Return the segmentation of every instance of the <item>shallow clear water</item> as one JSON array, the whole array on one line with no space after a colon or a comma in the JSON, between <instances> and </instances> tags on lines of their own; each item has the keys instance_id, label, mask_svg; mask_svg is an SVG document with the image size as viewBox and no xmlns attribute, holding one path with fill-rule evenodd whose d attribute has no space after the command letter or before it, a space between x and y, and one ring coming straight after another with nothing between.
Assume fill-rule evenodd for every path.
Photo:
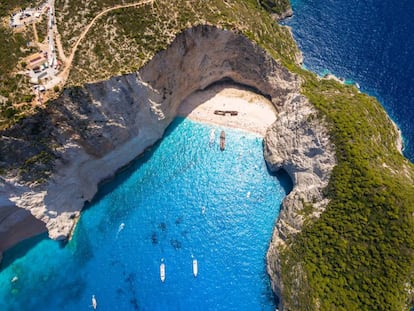
<instances>
[{"instance_id":1,"label":"shallow clear water","mask_svg":"<svg viewBox=\"0 0 414 311\"><path fill-rule=\"evenodd\" d=\"M220 152L218 144L220 129L216 129L216 140L214 146L209 146L210 131L212 127L178 118L167 131L165 138L115 179L104 186L95 201L83 213L72 240L65 246L45 238L29 240L33 245L29 248L23 244L6 253L0 278L0 310L90 310L92 294L97 296L98 310L274 310L275 304L265 267L265 255L282 199L290 186L288 178L283 177L279 180L268 173L262 154L262 140L249 133L226 129L226 151ZM160 281L159 268L162 258L166 265L166 283ZM198 260L199 273L196 279L192 271L192 256ZM10 282L17 275L18 281Z\"/></svg>"},{"instance_id":2,"label":"shallow clear water","mask_svg":"<svg viewBox=\"0 0 414 311\"><path fill-rule=\"evenodd\" d=\"M304 56L304 63L307 68L322 75L327 72L331 72L339 77L358 82L362 90L377 97L383 105L388 113L401 129L405 140L405 148L404 153L410 160L414 162L414 60L414 2L410 0L395 1L391 0L376 1L372 0L365 1L353 0L293 0L292 5L294 12L294 17L283 22L292 27L294 36Z\"/></svg>"}]
</instances>

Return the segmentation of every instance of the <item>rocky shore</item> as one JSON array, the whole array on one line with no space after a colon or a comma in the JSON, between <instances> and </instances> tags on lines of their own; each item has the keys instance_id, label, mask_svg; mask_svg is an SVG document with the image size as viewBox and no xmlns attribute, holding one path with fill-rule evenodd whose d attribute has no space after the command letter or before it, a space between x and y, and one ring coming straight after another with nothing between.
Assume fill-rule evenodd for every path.
<instances>
[{"instance_id":1,"label":"rocky shore","mask_svg":"<svg viewBox=\"0 0 414 311\"><path fill-rule=\"evenodd\" d=\"M300 80L270 57L266 52L240 34L210 26L198 26L185 31L177 37L168 49L157 54L149 63L136 73L112 78L106 81L65 90L61 97L49 105L47 109L2 133L1 154L9 154L1 159L1 168L9 173L3 175L0 185L0 217L1 251L23 239L48 229L50 238L57 239L68 238L85 203L93 198L97 191L99 183L113 175L162 137L165 129L177 114L180 104L191 95L216 83L234 84L260 95L273 104L277 119L268 129L265 137L264 156L271 170L285 169L294 183L293 191L284 199L279 219L276 224L268 254L268 271L271 277L274 291L279 294L281 286L278 248L283 245L286 238L300 230L304 220L301 211L307 201L315 207L310 217L317 217L327 203L322 194L323 188L327 185L331 171L335 163L334 149L323 121L318 119L315 109L299 92ZM33 175L23 174L22 170L13 166L19 162L22 166L36 155L33 150L33 139L47 141L48 150L39 148L38 153L45 152L52 157L46 164L40 161L33 163L39 171ZM46 173L41 181L35 179L42 170Z\"/></svg>"}]
</instances>

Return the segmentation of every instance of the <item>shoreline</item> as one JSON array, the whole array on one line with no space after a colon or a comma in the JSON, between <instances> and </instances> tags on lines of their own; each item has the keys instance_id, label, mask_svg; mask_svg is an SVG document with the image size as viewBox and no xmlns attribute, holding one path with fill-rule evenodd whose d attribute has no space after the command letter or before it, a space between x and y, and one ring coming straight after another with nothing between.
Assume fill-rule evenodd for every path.
<instances>
[{"instance_id":1,"label":"shoreline","mask_svg":"<svg viewBox=\"0 0 414 311\"><path fill-rule=\"evenodd\" d=\"M198 122L229 127L254 133L264 137L268 128L276 121L277 111L273 104L266 98L258 94L233 84L224 84L220 85L214 85L204 90L200 90L193 93L182 101L177 111L177 116L191 119ZM238 115L220 115L214 114L214 110L237 111Z\"/></svg>"}]
</instances>

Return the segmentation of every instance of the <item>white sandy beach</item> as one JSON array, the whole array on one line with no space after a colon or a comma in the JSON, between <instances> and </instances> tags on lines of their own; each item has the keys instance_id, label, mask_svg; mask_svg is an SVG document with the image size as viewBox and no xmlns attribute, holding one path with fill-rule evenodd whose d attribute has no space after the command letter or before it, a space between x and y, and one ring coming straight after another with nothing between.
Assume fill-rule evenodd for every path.
<instances>
[{"instance_id":1,"label":"white sandy beach","mask_svg":"<svg viewBox=\"0 0 414 311\"><path fill-rule=\"evenodd\" d=\"M195 121L212 124L215 124L244 130L264 136L267 128L276 120L276 110L270 101L258 94L233 85L216 85L205 90L195 92L182 102L178 110L178 115L189 118ZM213 114L215 110L235 111L239 112L237 116L231 116L227 113L225 116Z\"/></svg>"}]
</instances>

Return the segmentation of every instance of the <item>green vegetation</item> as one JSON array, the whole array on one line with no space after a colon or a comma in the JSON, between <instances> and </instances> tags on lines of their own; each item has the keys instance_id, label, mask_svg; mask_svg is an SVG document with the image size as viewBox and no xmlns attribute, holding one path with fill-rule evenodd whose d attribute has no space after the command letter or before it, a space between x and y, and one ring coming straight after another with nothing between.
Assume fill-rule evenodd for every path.
<instances>
[{"instance_id":1,"label":"green vegetation","mask_svg":"<svg viewBox=\"0 0 414 311\"><path fill-rule=\"evenodd\" d=\"M46 15L43 15L41 19L36 23L36 27L38 36L38 41L39 43L43 43L47 37L48 27L48 19Z\"/></svg>"},{"instance_id":2,"label":"green vegetation","mask_svg":"<svg viewBox=\"0 0 414 311\"><path fill-rule=\"evenodd\" d=\"M395 147L397 136L383 109L375 99L357 92L354 87L342 85L332 80L320 80L314 75L299 68L295 63L295 56L298 51L287 29L278 26L266 11L254 0L199 0L183 1L179 0L159 1L141 7L116 10L102 17L95 25L80 46L75 58L69 81L70 85L79 85L121 73L134 71L151 59L156 52L166 47L180 31L193 25L208 23L239 31L265 49L276 59L303 79L302 91L319 111L319 117L325 118L328 123L332 140L335 145L338 162L325 193L331 201L319 219L308 219L302 232L288 241L288 247L282 251L282 278L285 285L283 295L287 310L402 310L413 304L414 230L413 216L414 210L414 167L398 153ZM10 100L1 105L1 117L8 122L19 120L24 113L24 108L17 108L10 99L11 94L21 101L24 95L18 92L19 86L23 84L22 77L11 75L24 53L20 49L26 40L22 34L11 35L8 30L0 28L0 55L3 60L0 64L0 92ZM122 2L117 0L92 1L72 0L65 6L63 0L56 0L56 12L66 51L70 48L86 24L99 12ZM40 149L38 153L27 160L20 173L27 173L30 168L48 164L52 156ZM260 4L268 11L279 13L285 8L286 1L261 0ZM311 214L312 205L308 202L303 212L305 217Z\"/></svg>"},{"instance_id":3,"label":"green vegetation","mask_svg":"<svg viewBox=\"0 0 414 311\"><path fill-rule=\"evenodd\" d=\"M2 81L0 79L0 94L6 101L0 101L0 129L5 128L17 122L25 116L31 110L31 106L26 103L30 102L33 97L29 89L28 77L18 74L13 75L15 76L4 76Z\"/></svg>"},{"instance_id":4,"label":"green vegetation","mask_svg":"<svg viewBox=\"0 0 414 311\"><path fill-rule=\"evenodd\" d=\"M289 305L301 310L404 310L413 303L411 290L413 282L414 218L413 220L414 204L413 166L397 152L395 145L396 135L389 120L377 101L366 95L360 94L352 87L340 85L332 81L318 81L314 75L296 70L306 79L302 91L327 119L331 127L330 132L335 145L338 163L333 172L326 194L331 200L326 210L318 220L307 225L302 232L289 242L289 248L284 250L282 263L283 279L287 285L288 291L284 298ZM297 294L288 290L294 286L292 277L296 275L298 265L304 270L307 292Z\"/></svg>"},{"instance_id":5,"label":"green vegetation","mask_svg":"<svg viewBox=\"0 0 414 311\"><path fill-rule=\"evenodd\" d=\"M12 0L14 1L6 0L0 0L0 17L4 17L10 14L15 10L19 9L20 8L33 7L37 6L42 2L39 0L34 1L32 0Z\"/></svg>"},{"instance_id":6,"label":"green vegetation","mask_svg":"<svg viewBox=\"0 0 414 311\"><path fill-rule=\"evenodd\" d=\"M21 58L28 54L28 50L22 51L21 47L26 46L27 38L23 34L19 33L13 34L11 30L0 27L0 57L2 61L0 63L0 95L7 96L10 91L15 91L18 86L14 83L17 81L8 81L12 76L12 72L16 69Z\"/></svg>"},{"instance_id":7,"label":"green vegetation","mask_svg":"<svg viewBox=\"0 0 414 311\"><path fill-rule=\"evenodd\" d=\"M259 2L262 6L264 8L268 11L272 13L275 13L279 15L285 12L290 8L290 4L289 0L259 0Z\"/></svg>"},{"instance_id":8,"label":"green vegetation","mask_svg":"<svg viewBox=\"0 0 414 311\"><path fill-rule=\"evenodd\" d=\"M17 72L24 69L27 64L20 60L35 50L27 47L27 42L32 41L33 37L32 27L27 27L25 32L14 33L7 25L0 25L0 96L6 98L6 102L0 101L0 129L6 127L22 118L31 106L23 104L29 97L31 93L27 78ZM8 23L9 20L7 16L19 8L24 8L39 4L41 1L18 0L14 1L0 0L0 17L5 19ZM16 108L15 104L19 104Z\"/></svg>"},{"instance_id":9,"label":"green vegetation","mask_svg":"<svg viewBox=\"0 0 414 311\"><path fill-rule=\"evenodd\" d=\"M284 60L289 63L294 63L294 57L298 51L288 30L278 26L265 10L261 8L255 0L229 0L224 2L219 0L195 0L191 1L173 0L168 2L164 1L156 1L151 6L150 4L139 7L120 9L111 12L100 18L82 42L74 61L70 77L69 85L80 85L86 81L100 80L139 68L153 57L155 53L167 47L178 33L193 25L209 23L228 29L237 29L253 40L272 51L275 58ZM67 29L63 29L62 33L67 33ZM113 35L115 28L117 35Z\"/></svg>"},{"instance_id":10,"label":"green vegetation","mask_svg":"<svg viewBox=\"0 0 414 311\"><path fill-rule=\"evenodd\" d=\"M11 30L0 28L0 57L3 59L0 63L0 79L4 79L9 72L14 69L17 64L20 57L24 55L20 50L20 46L24 45L26 43L23 36L20 34L13 35Z\"/></svg>"},{"instance_id":11,"label":"green vegetation","mask_svg":"<svg viewBox=\"0 0 414 311\"><path fill-rule=\"evenodd\" d=\"M62 0L55 0L55 11L58 24L63 26L61 30L62 42L66 54L69 54L73 45L85 26L100 12L106 9L118 5L139 2L136 0L93 0L89 1L81 0L72 0L68 1ZM70 27L65 28L65 24Z\"/></svg>"}]
</instances>

